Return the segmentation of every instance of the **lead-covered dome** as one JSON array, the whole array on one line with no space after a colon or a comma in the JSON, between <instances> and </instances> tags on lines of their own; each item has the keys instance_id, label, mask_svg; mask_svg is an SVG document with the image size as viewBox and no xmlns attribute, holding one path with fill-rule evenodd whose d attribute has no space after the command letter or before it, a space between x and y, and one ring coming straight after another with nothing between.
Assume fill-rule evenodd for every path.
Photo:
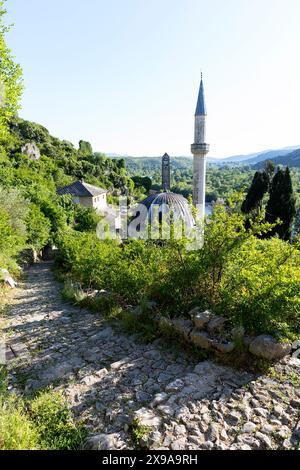
<instances>
[{"instance_id":1,"label":"lead-covered dome","mask_svg":"<svg viewBox=\"0 0 300 470\"><path fill-rule=\"evenodd\" d=\"M169 192L165 192L161 193L155 194L149 196L141 202L147 209L148 213L148 217L150 222L154 220L158 216L161 222L162 215L169 212L172 216L174 221L182 220L187 227L194 227L195 223L194 219L192 215L190 207L186 199L182 195Z\"/></svg>"}]
</instances>

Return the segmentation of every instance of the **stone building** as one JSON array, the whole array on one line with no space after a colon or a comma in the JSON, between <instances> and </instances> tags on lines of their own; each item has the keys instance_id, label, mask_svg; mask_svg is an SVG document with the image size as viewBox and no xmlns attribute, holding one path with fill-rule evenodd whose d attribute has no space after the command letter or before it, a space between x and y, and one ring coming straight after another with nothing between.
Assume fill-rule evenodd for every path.
<instances>
[{"instance_id":1,"label":"stone building","mask_svg":"<svg viewBox=\"0 0 300 470\"><path fill-rule=\"evenodd\" d=\"M162 185L163 191L169 191L170 189L170 158L168 154L166 153L165 153L162 158Z\"/></svg>"},{"instance_id":2,"label":"stone building","mask_svg":"<svg viewBox=\"0 0 300 470\"><path fill-rule=\"evenodd\" d=\"M107 210L107 190L89 184L83 181L85 180L80 180L62 188L58 189L57 193L60 195L69 194L71 195L74 203L78 203L85 207L91 207L95 209L102 210Z\"/></svg>"}]
</instances>

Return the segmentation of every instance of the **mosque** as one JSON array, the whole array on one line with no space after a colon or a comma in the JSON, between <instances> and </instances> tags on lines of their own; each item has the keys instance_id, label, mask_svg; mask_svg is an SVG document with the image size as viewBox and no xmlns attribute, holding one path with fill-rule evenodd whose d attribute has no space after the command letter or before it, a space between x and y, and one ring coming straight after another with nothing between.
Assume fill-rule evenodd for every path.
<instances>
[{"instance_id":1,"label":"mosque","mask_svg":"<svg viewBox=\"0 0 300 470\"><path fill-rule=\"evenodd\" d=\"M203 80L202 73L195 115L194 130L194 142L191 146L191 151L193 155L193 204L197 210L197 219L203 220L205 215L205 198L206 176L206 156L209 151L209 146L206 142L206 118L207 114L205 101ZM170 156L166 153L162 158L162 184L163 192L151 195L142 201L148 212L148 216L150 223L158 215L161 220L162 214L168 210L173 214L174 220L181 220L189 227L195 226L195 222L191 210L187 201L182 195L170 192Z\"/></svg>"},{"instance_id":2,"label":"mosque","mask_svg":"<svg viewBox=\"0 0 300 470\"><path fill-rule=\"evenodd\" d=\"M170 191L170 158L168 154L164 154L162 158L162 186L163 192L159 193L151 194L141 202L146 208L145 215L143 215L141 223L152 222L158 217L158 223L162 220L163 214L168 212L173 221L181 220L186 226L191 228L195 226L195 220L187 200L182 195L174 193ZM206 156L209 151L209 146L206 142L206 118L207 114L205 102L202 73L195 115L194 130L194 142L191 146L191 151L193 155L193 205L195 206L197 215L197 221L204 219L205 211L206 162ZM90 185L81 180L57 190L59 195L68 194L72 196L74 203L78 203L86 207L92 207L104 214L109 215L115 220L116 231L120 231L120 215L118 216L107 206L106 195L107 191L101 188ZM134 219L142 214L137 211Z\"/></svg>"}]
</instances>

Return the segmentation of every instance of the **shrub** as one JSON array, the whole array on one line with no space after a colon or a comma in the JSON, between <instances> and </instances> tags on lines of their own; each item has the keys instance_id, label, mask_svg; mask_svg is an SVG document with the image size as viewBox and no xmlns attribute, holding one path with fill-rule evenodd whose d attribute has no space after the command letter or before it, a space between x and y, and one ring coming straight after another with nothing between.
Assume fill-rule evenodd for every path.
<instances>
[{"instance_id":1,"label":"shrub","mask_svg":"<svg viewBox=\"0 0 300 470\"><path fill-rule=\"evenodd\" d=\"M33 450L37 449L58 450L66 450L79 448L86 434L82 424L75 423L64 399L60 392L47 390L41 391L37 397L26 401L16 394L10 394L7 390L6 374L3 366L0 370L0 450Z\"/></svg>"},{"instance_id":2,"label":"shrub","mask_svg":"<svg viewBox=\"0 0 300 470\"><path fill-rule=\"evenodd\" d=\"M220 300L217 307L218 312L224 312L232 319L235 324L242 324L249 332L260 333L267 332L280 335L293 337L296 332L300 333L300 253L297 248L276 238L269 240L262 240L252 237L244 243L234 257L229 261L220 286Z\"/></svg>"},{"instance_id":3,"label":"shrub","mask_svg":"<svg viewBox=\"0 0 300 470\"><path fill-rule=\"evenodd\" d=\"M123 308L131 305L143 303L147 299L156 301L161 312L171 317L186 315L193 306L212 309L216 312L229 317L235 326L244 327L248 333L271 333L281 337L293 337L300 333L300 255L298 247L276 238L269 240L257 238L273 227L257 220L246 230L244 216L238 211L235 203L226 207L220 205L216 207L205 228L205 242L203 248L197 251L186 251L184 240L159 242L138 240L129 240L119 245L115 240L99 240L94 233L77 233L71 230L60 236L58 243L60 252L57 262L64 271L83 286L99 289L107 289L113 293Z\"/></svg>"},{"instance_id":4,"label":"shrub","mask_svg":"<svg viewBox=\"0 0 300 470\"><path fill-rule=\"evenodd\" d=\"M30 404L30 414L31 418L39 432L39 439L43 448L59 450L66 450L75 449L79 447L84 437L85 433L82 425L76 425L72 418L71 413L67 406L66 402L60 392L46 391L37 396Z\"/></svg>"},{"instance_id":5,"label":"shrub","mask_svg":"<svg viewBox=\"0 0 300 470\"><path fill-rule=\"evenodd\" d=\"M14 396L4 398L0 393L0 450L34 450L40 448L38 432L33 423L29 418L23 402L19 400Z\"/></svg>"}]
</instances>

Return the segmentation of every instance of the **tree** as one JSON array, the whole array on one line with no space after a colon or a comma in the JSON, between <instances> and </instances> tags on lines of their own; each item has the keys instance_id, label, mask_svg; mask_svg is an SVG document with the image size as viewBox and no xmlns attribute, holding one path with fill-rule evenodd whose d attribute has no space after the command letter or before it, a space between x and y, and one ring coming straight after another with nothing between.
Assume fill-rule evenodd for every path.
<instances>
[{"instance_id":1,"label":"tree","mask_svg":"<svg viewBox=\"0 0 300 470\"><path fill-rule=\"evenodd\" d=\"M270 197L266 209L266 221L272 224L276 224L274 227L267 235L266 233L267 238L278 234L280 238L287 241L291 239L292 223L296 213L295 202L295 198L293 192L292 182L289 168L284 169L278 169L273 178L270 190ZM276 223L279 218L280 222Z\"/></svg>"},{"instance_id":2,"label":"tree","mask_svg":"<svg viewBox=\"0 0 300 470\"><path fill-rule=\"evenodd\" d=\"M97 225L101 219L101 216L97 214L97 212L92 208L86 208L79 205L77 205L75 211L75 230L83 232L88 231L94 231L95 233Z\"/></svg>"},{"instance_id":3,"label":"tree","mask_svg":"<svg viewBox=\"0 0 300 470\"><path fill-rule=\"evenodd\" d=\"M149 192L152 186L152 183L151 178L148 177L134 176L132 179L136 187L139 188L143 187L146 191L147 192Z\"/></svg>"},{"instance_id":4,"label":"tree","mask_svg":"<svg viewBox=\"0 0 300 470\"><path fill-rule=\"evenodd\" d=\"M86 141L80 140L79 145L79 154L83 156L89 156L93 154L93 150L91 145L90 143Z\"/></svg>"},{"instance_id":5,"label":"tree","mask_svg":"<svg viewBox=\"0 0 300 470\"><path fill-rule=\"evenodd\" d=\"M0 78L0 138L3 139L7 134L9 121L16 114L19 107L19 102L22 92L23 87L22 76L22 71L20 65L14 62L10 49L6 46L5 35L9 30L9 27L4 24L3 17L7 11L4 8L5 0L0 0Z\"/></svg>"},{"instance_id":6,"label":"tree","mask_svg":"<svg viewBox=\"0 0 300 470\"><path fill-rule=\"evenodd\" d=\"M262 172L257 171L254 176L252 183L249 189L245 199L243 202L241 209L243 213L247 214L251 214L255 216L258 215L262 208L263 197L267 193L269 186L269 177L266 171Z\"/></svg>"},{"instance_id":7,"label":"tree","mask_svg":"<svg viewBox=\"0 0 300 470\"><path fill-rule=\"evenodd\" d=\"M27 226L27 243L32 246L38 251L46 246L50 238L51 224L49 219L44 215L36 204L31 204L28 215L26 220Z\"/></svg>"}]
</instances>

